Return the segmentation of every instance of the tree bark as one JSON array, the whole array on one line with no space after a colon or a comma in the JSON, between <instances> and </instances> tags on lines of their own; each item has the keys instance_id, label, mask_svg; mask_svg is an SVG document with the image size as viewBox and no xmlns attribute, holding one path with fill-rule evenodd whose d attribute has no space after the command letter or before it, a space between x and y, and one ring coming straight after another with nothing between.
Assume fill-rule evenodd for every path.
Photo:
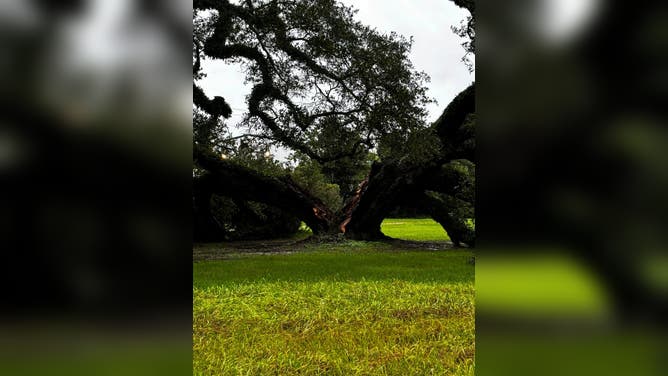
<instances>
[{"instance_id":1,"label":"tree bark","mask_svg":"<svg viewBox=\"0 0 668 376\"><path fill-rule=\"evenodd\" d=\"M454 212L465 210L466 203L451 196L439 197L424 191L423 195L419 198L421 207L425 209L434 220L440 224L443 229L447 232L450 239L455 246L459 248L463 244L470 247L475 247L475 233L472 229L468 227L464 217L460 215L453 215Z\"/></svg>"}]
</instances>

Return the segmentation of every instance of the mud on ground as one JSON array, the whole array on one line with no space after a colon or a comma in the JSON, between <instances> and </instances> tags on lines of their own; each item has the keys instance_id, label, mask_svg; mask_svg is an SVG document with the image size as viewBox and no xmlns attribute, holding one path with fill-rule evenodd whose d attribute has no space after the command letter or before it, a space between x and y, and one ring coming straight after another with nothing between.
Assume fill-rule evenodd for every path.
<instances>
[{"instance_id":1,"label":"mud on ground","mask_svg":"<svg viewBox=\"0 0 668 376\"><path fill-rule=\"evenodd\" d=\"M217 260L235 258L245 255L258 255L289 254L299 252L306 252L310 250L318 249L322 250L322 245L329 244L338 248L345 248L347 240L341 237L321 238L310 237L312 238L298 240L292 239L281 239L236 241L213 243L197 243L193 244L193 261ZM453 248L453 244L448 241L429 242L415 241L411 241L396 239L388 239L377 242L389 247L387 251L402 251L413 250L418 251L423 250L428 251L447 250Z\"/></svg>"}]
</instances>

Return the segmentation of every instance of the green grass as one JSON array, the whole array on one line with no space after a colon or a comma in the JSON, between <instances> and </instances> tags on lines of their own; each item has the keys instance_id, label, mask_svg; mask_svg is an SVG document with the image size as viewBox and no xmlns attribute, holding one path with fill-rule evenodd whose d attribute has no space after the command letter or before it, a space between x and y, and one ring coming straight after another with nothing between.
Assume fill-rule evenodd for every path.
<instances>
[{"instance_id":1,"label":"green grass","mask_svg":"<svg viewBox=\"0 0 668 376\"><path fill-rule=\"evenodd\" d=\"M427 241L450 241L449 236L439 224L430 218L422 219L413 219L415 218L406 219L402 218L398 219L389 218L384 220L381 226L381 231L386 235L390 237L404 240Z\"/></svg>"},{"instance_id":2,"label":"green grass","mask_svg":"<svg viewBox=\"0 0 668 376\"><path fill-rule=\"evenodd\" d=\"M319 375L472 375L474 364L474 266L470 263L471 253L463 250L427 251L398 249L388 243L347 242L306 246L301 252L286 255L240 256L231 259L194 263L193 310L193 366L195 375Z\"/></svg>"},{"instance_id":3,"label":"green grass","mask_svg":"<svg viewBox=\"0 0 668 376\"><path fill-rule=\"evenodd\" d=\"M381 225L381 231L386 235L393 238L405 240L422 241L450 241L448 234L437 222L430 218L385 218ZM311 230L303 221L298 232L294 235L293 239L304 239L313 234Z\"/></svg>"}]
</instances>

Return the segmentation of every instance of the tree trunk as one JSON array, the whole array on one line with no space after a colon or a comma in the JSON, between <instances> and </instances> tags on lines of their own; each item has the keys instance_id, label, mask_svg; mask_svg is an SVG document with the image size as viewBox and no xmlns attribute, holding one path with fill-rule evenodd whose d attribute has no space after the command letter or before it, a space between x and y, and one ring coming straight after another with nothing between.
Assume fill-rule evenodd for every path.
<instances>
[{"instance_id":1,"label":"tree trunk","mask_svg":"<svg viewBox=\"0 0 668 376\"><path fill-rule=\"evenodd\" d=\"M396 164L374 164L367 179L357 194L345 208L346 217L342 223L341 228L348 238L359 240L375 240L388 238L381 231L381 223L390 211L401 201L405 201L407 196L411 196L415 194L413 183L415 172L407 171Z\"/></svg>"},{"instance_id":2,"label":"tree trunk","mask_svg":"<svg viewBox=\"0 0 668 376\"><path fill-rule=\"evenodd\" d=\"M434 220L439 223L448 234L452 242L456 247L460 247L463 243L470 247L475 247L475 232L468 227L465 220L467 216L461 215L452 215L455 212L466 210L467 203L450 196L441 197L428 192L424 192L420 200L421 207L425 209Z\"/></svg>"}]
</instances>

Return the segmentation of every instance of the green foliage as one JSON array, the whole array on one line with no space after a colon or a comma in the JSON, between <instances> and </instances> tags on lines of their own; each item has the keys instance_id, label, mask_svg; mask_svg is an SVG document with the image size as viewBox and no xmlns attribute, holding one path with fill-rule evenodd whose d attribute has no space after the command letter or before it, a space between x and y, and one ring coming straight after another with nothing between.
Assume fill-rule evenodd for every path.
<instances>
[{"instance_id":1,"label":"green foliage","mask_svg":"<svg viewBox=\"0 0 668 376\"><path fill-rule=\"evenodd\" d=\"M260 143L255 143L245 140L241 140L237 146L228 148L227 154L223 153L230 160L240 165L244 166L268 176L283 176L289 173L287 166L274 158L268 145Z\"/></svg>"},{"instance_id":2,"label":"green foliage","mask_svg":"<svg viewBox=\"0 0 668 376\"><path fill-rule=\"evenodd\" d=\"M224 135L226 130L224 121L209 115L196 109L193 112L193 141L199 144L211 147Z\"/></svg>"},{"instance_id":3,"label":"green foliage","mask_svg":"<svg viewBox=\"0 0 668 376\"><path fill-rule=\"evenodd\" d=\"M475 130L477 117L476 114L468 114L462 126L461 133L463 137L464 141L462 142L461 149L475 150L476 146L475 141Z\"/></svg>"},{"instance_id":4,"label":"green foliage","mask_svg":"<svg viewBox=\"0 0 668 376\"><path fill-rule=\"evenodd\" d=\"M229 240L254 239L265 239L291 236L296 233L301 222L298 218L278 208L258 202L235 200L227 197L213 196L211 210L213 215L223 227ZM284 176L290 173L289 169L282 163L274 159L266 146L247 142L242 140L236 147L228 147L221 155L234 162L269 176Z\"/></svg>"},{"instance_id":5,"label":"green foliage","mask_svg":"<svg viewBox=\"0 0 668 376\"><path fill-rule=\"evenodd\" d=\"M370 169L372 157L388 162L408 163L409 168L422 166L448 154L443 149L456 149L462 141L449 137L451 146L437 132L437 127L428 127L425 121L427 104L434 101L427 96L428 75L416 70L408 58L413 40L394 33L382 33L355 20L355 10L335 0L299 0L289 1L255 0L236 2L227 0L211 1L194 1L193 76L195 81L202 79L200 59L216 59L241 65L247 83L253 86L247 98L248 110L240 126L247 127L249 134L232 137L224 122L217 123L203 115L194 113L195 141L204 144L227 159L269 176L286 175L286 167L267 155L272 146L282 146L291 149L299 163L290 174L298 184L335 211L353 194ZM216 111L227 117L230 109L221 96L210 100L196 91L195 103L199 110L215 116ZM258 208L253 204L234 203L235 207L250 206L248 212L262 218L270 208ZM472 2L460 1L458 5L466 7L473 13ZM469 122L473 130L474 118ZM245 221L236 221L239 227Z\"/></svg>"},{"instance_id":6,"label":"green foliage","mask_svg":"<svg viewBox=\"0 0 668 376\"><path fill-rule=\"evenodd\" d=\"M363 141L360 135L356 131L345 126L334 118L325 118L310 136L310 141L314 148L321 155L325 156L326 161L319 163L321 171L329 182L339 186L340 194L344 200L353 195L359 184L368 174L373 158L361 145ZM309 158L304 155L298 155L296 159L304 161ZM355 152L346 152L351 150Z\"/></svg>"},{"instance_id":7,"label":"green foliage","mask_svg":"<svg viewBox=\"0 0 668 376\"><path fill-rule=\"evenodd\" d=\"M441 167L443 172L447 175L448 181L452 181L453 183L452 189L456 192L454 196L458 199L464 201L472 206L475 201L475 164L470 161L461 159L448 162Z\"/></svg>"},{"instance_id":8,"label":"green foliage","mask_svg":"<svg viewBox=\"0 0 668 376\"><path fill-rule=\"evenodd\" d=\"M374 160L377 160L377 156L373 153L368 153L364 152L353 156L344 157L334 161L320 163L298 153L293 154L292 161L298 164L293 173L293 179L313 194L322 199L325 203L330 202L336 205L329 207L335 210L340 208L342 202L344 202L355 193L359 185L367 176ZM336 191L339 198L333 198L334 188L336 185ZM331 186L331 189L326 188L325 186Z\"/></svg>"},{"instance_id":9,"label":"green foliage","mask_svg":"<svg viewBox=\"0 0 668 376\"><path fill-rule=\"evenodd\" d=\"M399 160L417 165L423 164L433 159L439 155L441 151L441 144L434 128L422 128L405 134L399 133L385 135L381 140L378 150L380 158L385 161L392 160Z\"/></svg>"},{"instance_id":10,"label":"green foliage","mask_svg":"<svg viewBox=\"0 0 668 376\"><path fill-rule=\"evenodd\" d=\"M300 0L285 2L258 0L236 4L226 1L195 1L195 22L194 59L209 58L241 63L246 74L246 81L255 85L248 99L249 111L244 125L284 146L306 154L321 162L361 154L374 148L380 139L394 133L404 134L425 127L426 104L433 102L427 95L428 76L423 72L416 71L408 57L413 41L394 33L384 34L355 20L355 10L334 0ZM333 129L340 133L333 138Z\"/></svg>"},{"instance_id":11,"label":"green foliage","mask_svg":"<svg viewBox=\"0 0 668 376\"><path fill-rule=\"evenodd\" d=\"M195 375L230 374L276 374L285 375L308 374L354 375L370 374L421 375L431 374L473 375L474 360L474 267L469 262L471 254L465 251L429 252L393 249L386 243L346 242L336 245L313 245L304 252L289 255L245 256L230 260L194 263L193 310L193 367Z\"/></svg>"},{"instance_id":12,"label":"green foliage","mask_svg":"<svg viewBox=\"0 0 668 376\"><path fill-rule=\"evenodd\" d=\"M321 167L317 162L309 160L301 162L294 170L291 175L294 181L314 196L320 198L331 210L337 210L342 206L343 200L340 194L339 186L329 182L322 172Z\"/></svg>"},{"instance_id":13,"label":"green foliage","mask_svg":"<svg viewBox=\"0 0 668 376\"><path fill-rule=\"evenodd\" d=\"M372 162L373 155L364 153L367 155L360 155L352 157L345 157L333 162L326 162L322 164L321 170L324 176L330 181L339 187L340 195L344 201L348 198L354 195L360 183L365 179L369 172Z\"/></svg>"},{"instance_id":14,"label":"green foliage","mask_svg":"<svg viewBox=\"0 0 668 376\"><path fill-rule=\"evenodd\" d=\"M466 19L461 22L459 26L451 26L451 29L455 34L464 39L462 46L465 51L465 55L461 58L471 73L475 69L472 57L475 53L476 47L476 35L475 0L453 0L456 5L469 10L470 14Z\"/></svg>"}]
</instances>

